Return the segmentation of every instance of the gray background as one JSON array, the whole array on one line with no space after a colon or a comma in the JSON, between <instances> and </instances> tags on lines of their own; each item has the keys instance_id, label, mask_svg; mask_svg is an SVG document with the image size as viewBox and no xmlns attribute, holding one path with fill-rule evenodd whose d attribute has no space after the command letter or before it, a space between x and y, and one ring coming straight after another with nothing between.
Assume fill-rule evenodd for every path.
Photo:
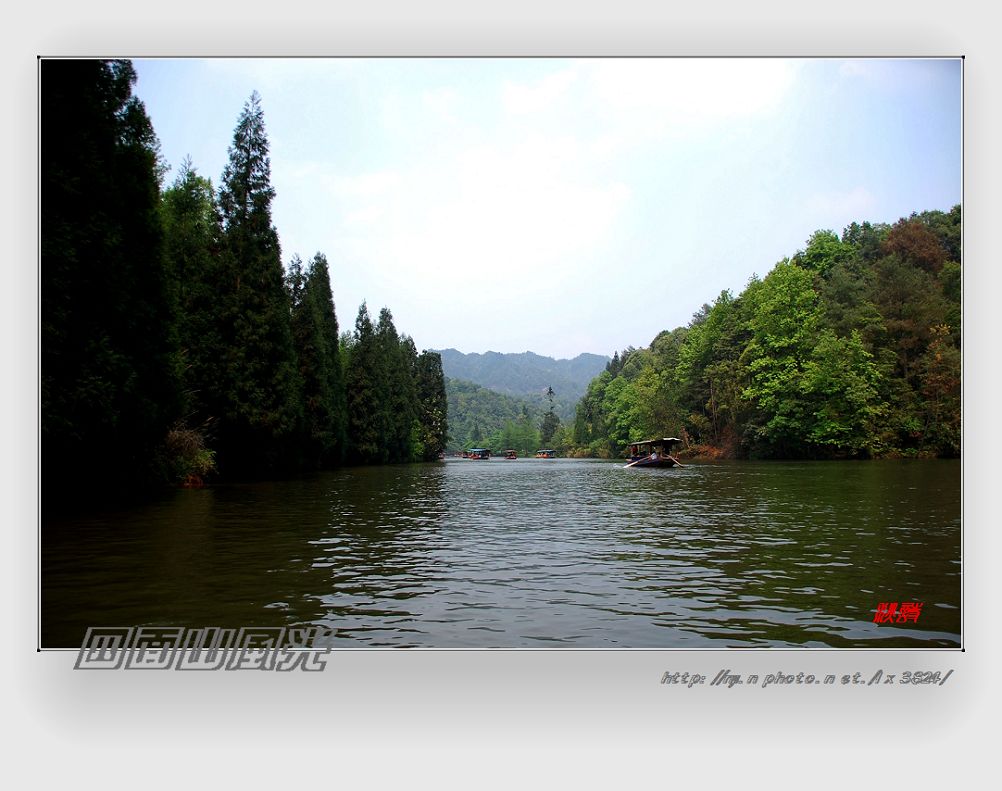
<instances>
[{"instance_id":1,"label":"gray background","mask_svg":"<svg viewBox=\"0 0 1002 791\"><path fill-rule=\"evenodd\" d=\"M439 787L726 786L759 779L773 786L818 788L971 785L995 746L986 733L998 694L997 629L990 577L998 549L993 456L1000 446L992 396L998 383L994 300L998 299L997 253L989 245L998 210L1000 115L997 21L971 2L842 2L835 4L721 2L674 7L661 2L509 2L487 6L466 2L345 4L319 13L309 4L175 2L154 8L123 2L81 5L61 1L18 7L1 32L6 120L1 130L9 169L2 197L5 241L2 323L5 358L3 475L4 597L9 615L3 651L6 774L35 775L50 787L142 787L299 785ZM74 652L37 652L37 55L140 56L189 55L833 55L965 56L964 640L967 651L356 651L335 653L323 674L116 672L73 672ZM664 670L699 671L711 678L722 667L741 673L797 672L830 673L956 669L944 687L693 688L661 686Z\"/></svg>"}]
</instances>

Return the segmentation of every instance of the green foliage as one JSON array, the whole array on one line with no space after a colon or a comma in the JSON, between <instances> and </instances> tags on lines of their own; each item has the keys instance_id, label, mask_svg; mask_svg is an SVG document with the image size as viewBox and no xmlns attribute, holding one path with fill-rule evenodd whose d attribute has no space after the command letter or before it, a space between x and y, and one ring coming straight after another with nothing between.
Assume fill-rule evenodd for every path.
<instances>
[{"instance_id":1,"label":"green foliage","mask_svg":"<svg viewBox=\"0 0 1002 791\"><path fill-rule=\"evenodd\" d=\"M950 334L950 328L945 324L932 328L932 339L919 364L922 376L921 393L924 405L923 439L941 455L955 456L960 454L961 424L961 354Z\"/></svg>"},{"instance_id":2,"label":"green foliage","mask_svg":"<svg viewBox=\"0 0 1002 791\"><path fill-rule=\"evenodd\" d=\"M413 340L398 333L385 307L374 326L363 303L352 332L339 333L327 260L319 252L306 265L296 256L285 274L272 220L269 148L259 96L254 92L239 118L218 192L186 161L172 185L159 194L165 169L152 125L132 91L136 73L127 61L43 61L41 65L41 408L42 470L45 487L86 486L92 472L115 471L130 488L215 474L272 473L340 464L431 460L445 448L481 445L530 453L543 444L573 455L617 456L629 441L657 435L681 435L691 446L725 454L788 457L960 454L961 210L927 211L890 224L852 223L840 235L821 229L796 254L734 296L727 290L697 312L688 326L660 333L647 348L556 361L529 353L515 355L418 352ZM507 396L443 374L453 366L478 382L523 396Z\"/></svg>"},{"instance_id":3,"label":"green foliage","mask_svg":"<svg viewBox=\"0 0 1002 791\"><path fill-rule=\"evenodd\" d=\"M826 279L816 281L815 286L821 298L821 303L825 314L823 323L831 328L841 337L858 331L866 347L872 350L885 341L886 330L883 317L874 302L874 291L875 273L858 255L836 264L829 270Z\"/></svg>"},{"instance_id":4,"label":"green foliage","mask_svg":"<svg viewBox=\"0 0 1002 791\"><path fill-rule=\"evenodd\" d=\"M851 245L855 250L856 256L865 262L869 263L880 257L882 245L890 229L888 225L882 224L873 225L869 222L857 223L853 221L843 232L842 241Z\"/></svg>"},{"instance_id":5,"label":"green foliage","mask_svg":"<svg viewBox=\"0 0 1002 791\"><path fill-rule=\"evenodd\" d=\"M128 61L42 61L42 422L43 480L47 491L89 487L92 474L114 472L128 490L164 483L199 484L207 475L267 475L340 464L348 457L365 463L436 458L446 442L448 411L440 357L432 352L418 355L412 339L399 336L386 309L375 328L362 306L354 334L339 335L327 261L320 252L305 266L297 255L284 273L276 229L272 226L269 148L259 96L254 92L240 114L218 194L186 159L173 183L160 194L163 166L157 140L141 103L130 95L135 73Z\"/></svg>"},{"instance_id":6,"label":"green foliage","mask_svg":"<svg viewBox=\"0 0 1002 791\"><path fill-rule=\"evenodd\" d=\"M487 437L485 441L486 446L499 452L508 449L513 449L522 456L528 456L533 454L542 446L540 434L527 410L516 420L508 420L502 429L494 432Z\"/></svg>"},{"instance_id":7,"label":"green foliage","mask_svg":"<svg viewBox=\"0 0 1002 791\"><path fill-rule=\"evenodd\" d=\"M754 404L764 420L758 435L777 455L790 455L811 427L806 403L797 394L802 390L805 365L813 350L821 314L817 296L812 286L813 279L810 273L791 262L779 262L755 293L754 310L749 326L753 335L744 352L752 382L742 395Z\"/></svg>"},{"instance_id":8,"label":"green foliage","mask_svg":"<svg viewBox=\"0 0 1002 791\"><path fill-rule=\"evenodd\" d=\"M608 358L593 354L582 354L570 360L557 360L529 352L517 354L504 354L493 352L482 354L463 354L454 349L441 350L444 374L451 379L468 381L497 392L527 401L534 411L544 412L549 408L551 401L547 394L548 388L554 391L552 402L557 418L569 421L573 419L576 401L585 393L588 382L608 364Z\"/></svg>"},{"instance_id":9,"label":"green foliage","mask_svg":"<svg viewBox=\"0 0 1002 791\"><path fill-rule=\"evenodd\" d=\"M395 328L390 311L385 307L381 310L376 329L376 338L381 359L379 368L382 378L379 383L381 408L385 411L383 418L385 432L382 440L390 461L413 461L410 438L412 426L417 419L416 398L413 370L417 354L413 343L409 338L401 339Z\"/></svg>"},{"instance_id":10,"label":"green foliage","mask_svg":"<svg viewBox=\"0 0 1002 791\"><path fill-rule=\"evenodd\" d=\"M417 425L419 430L420 445L415 447L414 456L427 461L437 458L446 448L448 432L448 401L441 357L437 352L424 351L417 358L415 364L415 385L418 409Z\"/></svg>"},{"instance_id":11,"label":"green foliage","mask_svg":"<svg viewBox=\"0 0 1002 791\"><path fill-rule=\"evenodd\" d=\"M504 444L504 430L517 424L527 415L534 424L537 414L533 406L523 400L496 392L467 381L445 378L445 390L447 398L449 449L458 450L489 445L492 449L499 450L517 446ZM536 445L532 450L538 449L538 439L528 445Z\"/></svg>"},{"instance_id":12,"label":"green foliage","mask_svg":"<svg viewBox=\"0 0 1002 791\"><path fill-rule=\"evenodd\" d=\"M433 352L418 353L411 338L398 336L389 309L383 308L377 325L373 326L364 302L359 310L354 333L345 342L349 457L355 463L370 464L434 460L445 448L449 417L445 383L439 355Z\"/></svg>"},{"instance_id":13,"label":"green foliage","mask_svg":"<svg viewBox=\"0 0 1002 791\"><path fill-rule=\"evenodd\" d=\"M946 304L945 311L945 324L949 327L952 339L955 345L959 347L960 341L961 313L961 290L962 284L961 265L955 261L946 261L943 266L937 278Z\"/></svg>"},{"instance_id":14,"label":"green foliage","mask_svg":"<svg viewBox=\"0 0 1002 791\"><path fill-rule=\"evenodd\" d=\"M389 408L386 389L384 384L388 377L387 366L365 303L359 308L346 369L349 449L350 459L358 463L384 463L390 460L389 450L384 440L390 433Z\"/></svg>"},{"instance_id":15,"label":"green foliage","mask_svg":"<svg viewBox=\"0 0 1002 791\"><path fill-rule=\"evenodd\" d=\"M814 233L809 240L806 249L797 253L793 259L794 263L807 270L815 272L822 276L826 276L832 268L849 260L854 256L855 251L852 245L842 240L831 230L821 230Z\"/></svg>"},{"instance_id":16,"label":"green foliage","mask_svg":"<svg viewBox=\"0 0 1002 791\"><path fill-rule=\"evenodd\" d=\"M41 65L40 187L41 191L41 455L43 480L56 491L93 491L94 477L112 474L128 490L155 485L165 477L157 448L182 409L175 297L164 255L163 228L159 211L159 181L163 171L157 139L141 102L130 94L137 75L128 61L42 60Z\"/></svg>"},{"instance_id":17,"label":"green foliage","mask_svg":"<svg viewBox=\"0 0 1002 791\"><path fill-rule=\"evenodd\" d=\"M206 446L203 432L186 427L182 422L178 422L168 433L164 445L169 478L173 483L191 486L201 486L205 479L216 472L215 452Z\"/></svg>"},{"instance_id":18,"label":"green foliage","mask_svg":"<svg viewBox=\"0 0 1002 791\"><path fill-rule=\"evenodd\" d=\"M805 438L806 443L829 447L839 452L859 453L872 450L876 444L875 429L882 412L878 399L880 375L871 355L864 347L859 333L854 331L849 338L838 338L831 329L823 329L804 368L800 394L808 406L810 418Z\"/></svg>"},{"instance_id":19,"label":"green foliage","mask_svg":"<svg viewBox=\"0 0 1002 791\"><path fill-rule=\"evenodd\" d=\"M606 369L588 385L587 392L577 406L574 427L574 442L581 446L589 446L594 442L603 440L607 434L607 417L602 407L607 386L614 378L614 374Z\"/></svg>"},{"instance_id":20,"label":"green foliage","mask_svg":"<svg viewBox=\"0 0 1002 791\"><path fill-rule=\"evenodd\" d=\"M553 411L548 411L543 417L539 427L540 443L548 446L552 441L554 436L561 425L560 419Z\"/></svg>"},{"instance_id":21,"label":"green foliage","mask_svg":"<svg viewBox=\"0 0 1002 791\"><path fill-rule=\"evenodd\" d=\"M949 311L949 301L940 288L936 277L897 254L890 254L875 262L874 269L873 301L882 316L887 340L885 347L894 351L897 357L894 375L903 379L913 388L917 387L919 371L916 366L930 340L933 327L944 323Z\"/></svg>"},{"instance_id":22,"label":"green foliage","mask_svg":"<svg viewBox=\"0 0 1002 791\"><path fill-rule=\"evenodd\" d=\"M270 183L270 163L260 99L255 91L245 105L235 131L218 199L224 225L216 310L220 322L224 352L220 368L222 399L219 432L220 467L225 471L260 474L278 471L298 462L298 442L303 421L302 386L291 329L291 305L285 286L277 233L271 222L271 203L275 193Z\"/></svg>"},{"instance_id":23,"label":"green foliage","mask_svg":"<svg viewBox=\"0 0 1002 791\"><path fill-rule=\"evenodd\" d=\"M548 387L546 395L549 403L549 407L540 424L539 434L541 444L545 445L549 445L560 426L560 418L555 414L554 401L555 393L552 387Z\"/></svg>"},{"instance_id":24,"label":"green foliage","mask_svg":"<svg viewBox=\"0 0 1002 791\"><path fill-rule=\"evenodd\" d=\"M890 226L853 222L840 237L825 229L812 235L805 250L777 264L764 279L753 278L739 297L723 291L712 305L704 304L686 327L660 333L647 349L618 352L578 402L568 454L619 455L628 441L661 434L683 436L691 452L711 455L827 458L893 455L955 455L960 453L960 207L947 212L924 212Z\"/></svg>"},{"instance_id":25,"label":"green foliage","mask_svg":"<svg viewBox=\"0 0 1002 791\"><path fill-rule=\"evenodd\" d=\"M961 261L961 241L962 237L961 210L960 206L956 205L947 213L936 210L923 212L913 216L925 225L936 237L945 254L947 260L957 262Z\"/></svg>"},{"instance_id":26,"label":"green foliage","mask_svg":"<svg viewBox=\"0 0 1002 791\"><path fill-rule=\"evenodd\" d=\"M341 463L346 452L347 410L337 324L330 287L327 260L321 253L316 253L305 272L298 256L294 257L286 275L286 285L291 305L291 327L301 381L305 424L304 451L309 466L318 467Z\"/></svg>"},{"instance_id":27,"label":"green foliage","mask_svg":"<svg viewBox=\"0 0 1002 791\"><path fill-rule=\"evenodd\" d=\"M223 332L216 313L222 228L211 182L197 174L190 160L186 160L173 184L162 195L162 213L166 242L166 257L177 309L178 338L183 365L184 413L193 424L212 423L221 410L223 396L220 390L220 361L224 355L222 344Z\"/></svg>"}]
</instances>

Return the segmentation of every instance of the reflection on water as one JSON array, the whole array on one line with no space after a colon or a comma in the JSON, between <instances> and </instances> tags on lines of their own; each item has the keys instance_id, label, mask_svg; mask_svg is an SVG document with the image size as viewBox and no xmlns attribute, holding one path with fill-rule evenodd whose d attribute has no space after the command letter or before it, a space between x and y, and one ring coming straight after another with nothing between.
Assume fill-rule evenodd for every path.
<instances>
[{"instance_id":1,"label":"reflection on water","mask_svg":"<svg viewBox=\"0 0 1002 791\"><path fill-rule=\"evenodd\" d=\"M620 463L578 460L499 460L348 469L297 480L180 491L155 504L76 520L42 523L42 646L78 646L88 625L247 626L317 624L334 629L334 647L749 647L753 646L920 647L960 645L960 466L958 462L756 463L693 464L681 469L623 469ZM923 602L918 623L876 625L872 617L879 602Z\"/></svg>"}]
</instances>

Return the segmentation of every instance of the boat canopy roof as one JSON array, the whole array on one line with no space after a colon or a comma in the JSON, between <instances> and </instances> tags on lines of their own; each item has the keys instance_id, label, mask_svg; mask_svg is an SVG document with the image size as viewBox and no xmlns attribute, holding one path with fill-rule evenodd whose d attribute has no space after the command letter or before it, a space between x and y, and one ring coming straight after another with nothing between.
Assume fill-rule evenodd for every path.
<instances>
[{"instance_id":1,"label":"boat canopy roof","mask_svg":"<svg viewBox=\"0 0 1002 791\"><path fill-rule=\"evenodd\" d=\"M631 445L657 445L668 444L683 441L679 438L673 437L666 437L660 438L634 441L627 444Z\"/></svg>"}]
</instances>

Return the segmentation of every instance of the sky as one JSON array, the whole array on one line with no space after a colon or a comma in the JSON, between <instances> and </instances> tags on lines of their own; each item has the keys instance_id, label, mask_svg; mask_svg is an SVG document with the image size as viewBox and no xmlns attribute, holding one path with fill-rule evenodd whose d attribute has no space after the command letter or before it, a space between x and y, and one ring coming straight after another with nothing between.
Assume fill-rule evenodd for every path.
<instances>
[{"instance_id":1,"label":"sky","mask_svg":"<svg viewBox=\"0 0 1002 791\"><path fill-rule=\"evenodd\" d=\"M283 264L322 252L328 260L339 326L350 330L363 300L372 316L388 306L398 331L411 336L419 349L455 348L465 352L533 352L559 358L648 346L659 332L688 324L696 310L728 289L737 296L753 275L764 276L779 261L798 252L817 229L841 231L852 221L893 222L914 212L951 209L962 198L962 62L958 59L613 58L136 59L136 95L143 101L157 131L171 184L185 157L218 187L239 114L253 91L260 93L270 147L274 222L281 241Z\"/></svg>"}]
</instances>

